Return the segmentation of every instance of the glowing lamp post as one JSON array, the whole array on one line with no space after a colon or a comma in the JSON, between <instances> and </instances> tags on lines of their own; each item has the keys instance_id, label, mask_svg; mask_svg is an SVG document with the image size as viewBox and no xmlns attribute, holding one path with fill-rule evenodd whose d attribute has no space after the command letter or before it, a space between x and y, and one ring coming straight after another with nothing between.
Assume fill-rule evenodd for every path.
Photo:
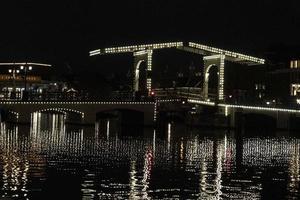
<instances>
[{"instance_id":1,"label":"glowing lamp post","mask_svg":"<svg viewBox=\"0 0 300 200\"><path fill-rule=\"evenodd\" d=\"M16 97L16 86L15 82L16 78L16 74L19 74L20 72L20 71L15 69L14 67L13 69L9 69L8 71L11 75L12 73L13 85L13 91L12 89L11 94L10 98L12 99L15 99Z\"/></svg>"},{"instance_id":2,"label":"glowing lamp post","mask_svg":"<svg viewBox=\"0 0 300 200\"><path fill-rule=\"evenodd\" d=\"M32 66L31 66L24 65L20 66L20 71L21 69L24 73L24 89L23 93L22 100L26 100L28 99L27 86L27 73L32 70Z\"/></svg>"}]
</instances>

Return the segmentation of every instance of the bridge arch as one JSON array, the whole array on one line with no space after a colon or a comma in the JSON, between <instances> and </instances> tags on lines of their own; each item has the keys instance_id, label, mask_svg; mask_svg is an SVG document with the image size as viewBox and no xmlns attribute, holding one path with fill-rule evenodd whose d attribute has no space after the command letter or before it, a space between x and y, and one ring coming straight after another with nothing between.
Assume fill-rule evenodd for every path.
<instances>
[{"instance_id":1,"label":"bridge arch","mask_svg":"<svg viewBox=\"0 0 300 200\"><path fill-rule=\"evenodd\" d=\"M14 111L16 110L10 109L0 109L0 122L18 122L19 120L19 112Z\"/></svg>"},{"instance_id":2,"label":"bridge arch","mask_svg":"<svg viewBox=\"0 0 300 200\"><path fill-rule=\"evenodd\" d=\"M43 109L36 111L33 112L42 113L57 113L65 115L68 114L66 112L60 109L52 108L46 108L48 109Z\"/></svg>"},{"instance_id":3,"label":"bridge arch","mask_svg":"<svg viewBox=\"0 0 300 200\"><path fill-rule=\"evenodd\" d=\"M51 109L62 112L67 112L67 113L79 116L82 121L83 124L94 124L96 120L96 113L103 110L114 109L134 109L140 111L144 114L144 124L153 124L153 119L156 107L154 102L130 101L114 101L116 102L108 101L96 101L94 102L12 102L1 102L3 111L7 112L7 110L12 110L19 113L19 117L18 122L21 123L28 123L32 122L32 114L36 112L43 111L47 111Z\"/></svg>"},{"instance_id":4,"label":"bridge arch","mask_svg":"<svg viewBox=\"0 0 300 200\"><path fill-rule=\"evenodd\" d=\"M131 115L138 115L139 119L140 117L142 122L144 117L144 112L141 111L137 109L119 108L115 108L113 109L109 109L101 110L97 112L96 113L96 119L103 118L115 118L120 117L120 114Z\"/></svg>"},{"instance_id":5,"label":"bridge arch","mask_svg":"<svg viewBox=\"0 0 300 200\"><path fill-rule=\"evenodd\" d=\"M225 59L225 55L220 54L220 55L207 56L203 57L204 63L204 72L203 91L203 96L206 101L208 98L208 89L209 71L212 66L217 66L218 79L217 84L217 101L223 101L224 99L224 77Z\"/></svg>"},{"instance_id":6,"label":"bridge arch","mask_svg":"<svg viewBox=\"0 0 300 200\"><path fill-rule=\"evenodd\" d=\"M7 110L6 112L2 113L1 114L1 121L17 122L19 121L19 113L13 110Z\"/></svg>"},{"instance_id":7,"label":"bridge arch","mask_svg":"<svg viewBox=\"0 0 300 200\"><path fill-rule=\"evenodd\" d=\"M259 113L243 113L242 118L242 124L246 131L247 130L256 130L259 128L264 130L267 129L275 129L277 126L277 119L273 116L267 114Z\"/></svg>"},{"instance_id":8,"label":"bridge arch","mask_svg":"<svg viewBox=\"0 0 300 200\"><path fill-rule=\"evenodd\" d=\"M60 108L47 108L34 111L35 112L47 112L51 111L50 112L52 111L68 113L68 112L73 113L80 114L83 118L84 116L84 112L79 111L74 109L66 108L62 108L58 107Z\"/></svg>"},{"instance_id":9,"label":"bridge arch","mask_svg":"<svg viewBox=\"0 0 300 200\"><path fill-rule=\"evenodd\" d=\"M133 81L133 86L132 91L136 94L141 94L147 96L148 96L152 88L152 61L152 57L153 51L151 50L143 50L139 51L136 51L133 53L134 57Z\"/></svg>"},{"instance_id":10,"label":"bridge arch","mask_svg":"<svg viewBox=\"0 0 300 200\"><path fill-rule=\"evenodd\" d=\"M204 87L203 89L205 93L205 97L207 98L211 98L209 96L210 93L209 88L210 90L209 84L211 79L210 78L211 74L213 69L216 69L216 77L218 81L219 72L218 66L216 64L212 64L210 65L203 70L205 70L204 73ZM218 88L218 82L217 80L216 83L216 87L215 89L217 90ZM217 92L216 97L218 93L218 91L215 92Z\"/></svg>"},{"instance_id":11,"label":"bridge arch","mask_svg":"<svg viewBox=\"0 0 300 200\"><path fill-rule=\"evenodd\" d=\"M146 64L146 61L143 59L138 61L134 68L134 87L133 85L134 92L143 91L141 90L146 90L146 88L141 88L140 85L141 85L140 83L141 73L143 72L142 65L142 64ZM145 85L146 87L146 82ZM145 68L144 70L146 70Z\"/></svg>"},{"instance_id":12,"label":"bridge arch","mask_svg":"<svg viewBox=\"0 0 300 200\"><path fill-rule=\"evenodd\" d=\"M136 135L138 135L142 133L142 129L144 121L144 112L140 111L136 109L110 109L108 110L103 110L96 113L96 130L100 133L106 133L107 138L108 136L114 132L123 135L131 134Z\"/></svg>"},{"instance_id":13,"label":"bridge arch","mask_svg":"<svg viewBox=\"0 0 300 200\"><path fill-rule=\"evenodd\" d=\"M32 112L31 114L38 113L56 113L64 115L66 121L64 122L83 122L84 118L84 112L83 112L76 110L68 108L63 108L57 107L59 108L46 108L37 110Z\"/></svg>"}]
</instances>

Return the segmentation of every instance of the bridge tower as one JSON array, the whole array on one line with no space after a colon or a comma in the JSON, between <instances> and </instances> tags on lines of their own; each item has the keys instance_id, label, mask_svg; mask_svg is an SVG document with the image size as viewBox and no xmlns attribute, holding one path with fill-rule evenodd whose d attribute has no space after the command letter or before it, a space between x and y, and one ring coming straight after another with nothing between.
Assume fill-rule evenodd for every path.
<instances>
[{"instance_id":1,"label":"bridge tower","mask_svg":"<svg viewBox=\"0 0 300 200\"><path fill-rule=\"evenodd\" d=\"M137 51L133 53L134 57L134 61L133 78L133 91L135 95L136 93L137 92L141 92L140 93L149 95L151 91L152 87L152 58L153 50L143 50L141 51ZM145 62L147 67L146 68L146 81L145 86L144 88L140 88L140 78L141 70L141 65L144 61Z\"/></svg>"},{"instance_id":2,"label":"bridge tower","mask_svg":"<svg viewBox=\"0 0 300 200\"><path fill-rule=\"evenodd\" d=\"M218 88L216 101L223 102L224 100L224 72L225 60L250 66L251 65L261 65L265 64L265 60L260 58L255 57L239 53L217 48L196 43L192 42L184 43L186 42L167 42L163 43L143 44L139 45L125 46L97 49L90 52L90 56L124 53L133 53L134 59L133 82L133 89L132 89L134 93L141 92L145 95L151 91L152 87L152 55L154 50L170 48L174 48L185 51L197 54L204 56L204 72L203 91L202 95L206 101L208 98L208 92L209 70L212 66L217 66L218 72ZM140 76L141 63L146 62L147 66L145 82L145 84L141 84ZM141 85L144 88L140 88Z\"/></svg>"},{"instance_id":3,"label":"bridge tower","mask_svg":"<svg viewBox=\"0 0 300 200\"><path fill-rule=\"evenodd\" d=\"M217 97L216 101L221 102L225 101L224 100L224 77L225 59L225 55L219 54L220 55L205 56L203 57L204 63L204 72L203 91L203 96L206 101L208 98L208 91L209 75L209 71L212 66L216 66L218 70L218 80L217 93Z\"/></svg>"}]
</instances>

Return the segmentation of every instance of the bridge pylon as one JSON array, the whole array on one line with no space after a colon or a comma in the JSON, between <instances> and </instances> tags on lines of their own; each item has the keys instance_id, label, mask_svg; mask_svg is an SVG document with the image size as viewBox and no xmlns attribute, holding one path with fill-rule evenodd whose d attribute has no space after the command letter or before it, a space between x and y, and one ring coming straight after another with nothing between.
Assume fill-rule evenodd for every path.
<instances>
[{"instance_id":1,"label":"bridge pylon","mask_svg":"<svg viewBox=\"0 0 300 200\"><path fill-rule=\"evenodd\" d=\"M152 89L152 58L153 50L144 50L140 51L137 51L133 53L134 59L133 80L133 92L135 95L138 91L139 92L148 96L149 96ZM140 74L142 69L140 67L143 62L147 63L146 64L146 83L145 83L143 88L140 87Z\"/></svg>"},{"instance_id":2,"label":"bridge pylon","mask_svg":"<svg viewBox=\"0 0 300 200\"><path fill-rule=\"evenodd\" d=\"M216 101L219 102L223 102L224 100L224 80L225 60L225 55L219 54L220 55L205 56L203 57L204 63L204 72L203 91L203 96L205 100L208 100L208 91L209 75L209 71L212 66L216 66L218 70L218 80L217 93L217 97Z\"/></svg>"}]
</instances>

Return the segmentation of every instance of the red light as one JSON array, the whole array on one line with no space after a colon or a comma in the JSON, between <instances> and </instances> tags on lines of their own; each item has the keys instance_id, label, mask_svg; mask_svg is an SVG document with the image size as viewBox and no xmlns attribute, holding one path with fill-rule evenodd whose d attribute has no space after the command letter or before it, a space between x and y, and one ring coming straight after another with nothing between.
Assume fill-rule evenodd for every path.
<instances>
[{"instance_id":1,"label":"red light","mask_svg":"<svg viewBox=\"0 0 300 200\"><path fill-rule=\"evenodd\" d=\"M151 91L150 95L151 94L153 96L155 94L154 91Z\"/></svg>"}]
</instances>

